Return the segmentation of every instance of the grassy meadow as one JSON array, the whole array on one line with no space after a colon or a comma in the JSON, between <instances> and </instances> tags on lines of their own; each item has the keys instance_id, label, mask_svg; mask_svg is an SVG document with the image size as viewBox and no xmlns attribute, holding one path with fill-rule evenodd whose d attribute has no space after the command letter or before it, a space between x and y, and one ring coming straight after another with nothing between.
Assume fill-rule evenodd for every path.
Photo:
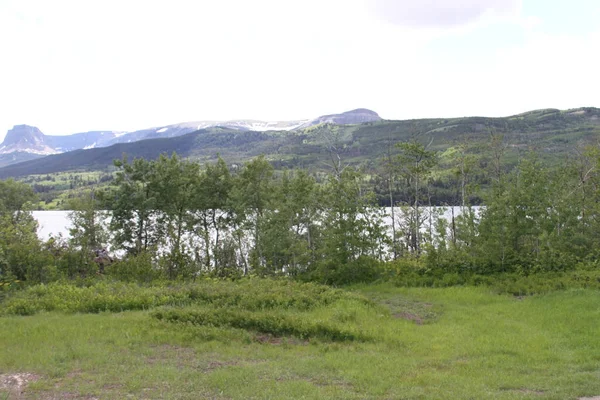
<instances>
[{"instance_id":1,"label":"grassy meadow","mask_svg":"<svg viewBox=\"0 0 600 400\"><path fill-rule=\"evenodd\" d=\"M496 294L483 287L399 288L389 284L356 286L342 290L319 285L267 279L247 279L234 282L210 280L189 283L142 286L108 281L77 286L57 283L32 287L6 295L0 304L0 399L289 399L576 399L600 394L600 292L589 289L572 289L525 297Z\"/></svg>"}]
</instances>

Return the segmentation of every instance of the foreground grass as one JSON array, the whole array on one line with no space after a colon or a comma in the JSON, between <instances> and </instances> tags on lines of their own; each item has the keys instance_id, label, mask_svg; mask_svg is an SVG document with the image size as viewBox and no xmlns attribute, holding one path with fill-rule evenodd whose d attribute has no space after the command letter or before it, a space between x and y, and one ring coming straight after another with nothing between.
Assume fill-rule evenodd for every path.
<instances>
[{"instance_id":1,"label":"foreground grass","mask_svg":"<svg viewBox=\"0 0 600 400\"><path fill-rule=\"evenodd\" d=\"M253 322L263 315L287 322L293 310L296 326L313 326L309 322L320 321L361 335L366 339L334 341L325 336L304 337L300 335L284 336L240 328L213 318L206 324L172 322L151 317L153 313L208 313L209 305L188 303L163 309L91 314L44 312L28 317L6 316L0 318L0 375L19 372L36 374L22 393L0 389L0 400L7 394L12 398L90 398L189 399L207 398L242 399L304 398L315 399L482 399L573 399L600 394L600 294L592 290L571 290L523 298L493 294L484 288L400 289L389 286L364 286L353 289L380 304L375 306L354 296L340 296L312 306L276 305L224 305L242 314L253 312Z\"/></svg>"}]
</instances>

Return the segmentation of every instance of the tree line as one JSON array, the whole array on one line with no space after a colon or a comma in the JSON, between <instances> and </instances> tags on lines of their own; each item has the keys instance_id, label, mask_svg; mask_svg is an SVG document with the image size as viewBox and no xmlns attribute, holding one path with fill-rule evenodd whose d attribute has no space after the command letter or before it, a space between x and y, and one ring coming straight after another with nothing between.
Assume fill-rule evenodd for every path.
<instances>
[{"instance_id":1,"label":"tree line","mask_svg":"<svg viewBox=\"0 0 600 400\"><path fill-rule=\"evenodd\" d=\"M106 272L123 279L193 279L204 274L222 277L248 275L279 275L334 284L370 281L395 274L413 273L424 274L465 274L490 275L509 272L528 274L545 271L564 271L595 262L600 241L600 154L596 148L589 148L564 161L560 168L547 167L534 152L522 158L512 170L505 169L504 152L507 147L498 136L490 141L491 156L485 170L466 144L455 148L450 171L459 206L443 217L441 208L433 206L431 192L441 154L416 141L397 144L382 163L381 182L387 189L390 208L381 208L365 173L334 158L329 174L314 176L300 169L278 173L263 156L242 165L228 166L223 159L204 164L164 154L156 160L115 160L117 171L112 187L72 200L72 227L69 238L53 238L41 243L35 234L35 222L27 210L35 196L30 187L10 180L0 181L0 277L37 282L93 274L97 269L90 255L96 249L108 246L119 258ZM482 173L491 184L484 190L473 184ZM473 198L483 199L484 208L473 207ZM404 191L403 201L396 200L397 187Z\"/></svg>"}]
</instances>

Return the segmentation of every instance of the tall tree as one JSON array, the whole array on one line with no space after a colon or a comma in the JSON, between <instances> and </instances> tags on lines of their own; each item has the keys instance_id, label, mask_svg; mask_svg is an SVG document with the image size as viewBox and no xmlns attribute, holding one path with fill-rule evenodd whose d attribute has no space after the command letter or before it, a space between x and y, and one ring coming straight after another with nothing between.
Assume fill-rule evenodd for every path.
<instances>
[{"instance_id":1,"label":"tall tree","mask_svg":"<svg viewBox=\"0 0 600 400\"><path fill-rule=\"evenodd\" d=\"M161 233L156 221L158 215L156 194L152 189L152 175L154 171L154 162L139 158L130 163L125 157L121 160L115 160L114 165L118 168L114 184L117 188L104 197L112 211L110 228L114 235L113 240L115 248L124 250L130 255L136 255L148 251L155 251L161 237Z\"/></svg>"},{"instance_id":2,"label":"tall tree","mask_svg":"<svg viewBox=\"0 0 600 400\"><path fill-rule=\"evenodd\" d=\"M109 239L106 223L108 217L106 213L100 209L100 201L95 195L94 191L90 191L69 201L69 207L72 211L68 214L71 225L68 242L73 255L67 262L77 264L69 266L68 271L69 275L73 275L74 273L86 267L92 273L92 260L94 257L94 252L99 251L107 246ZM99 263L101 272L103 272L104 260Z\"/></svg>"},{"instance_id":3,"label":"tall tree","mask_svg":"<svg viewBox=\"0 0 600 400\"><path fill-rule=\"evenodd\" d=\"M407 234L409 248L418 256L421 252L422 236L421 229L424 219L422 214L421 205L427 192L428 180L437 161L437 153L428 149L431 143L426 146L419 142L415 141L399 143L396 145L400 151L398 158L398 162L400 167L400 173L407 185L411 190L410 212L404 217L408 217L409 222Z\"/></svg>"},{"instance_id":4,"label":"tall tree","mask_svg":"<svg viewBox=\"0 0 600 400\"><path fill-rule=\"evenodd\" d=\"M260 228L263 224L265 213L270 205L274 192L273 179L274 173L272 165L262 155L245 164L239 175L234 178L230 198L230 207L234 215L232 222L234 223L240 254L244 267L244 274L248 273L249 266L258 267L264 266L264 260L261 251L261 235ZM244 232L249 234L249 243L245 243L253 248L249 251L250 262L244 258L244 245L243 240Z\"/></svg>"},{"instance_id":5,"label":"tall tree","mask_svg":"<svg viewBox=\"0 0 600 400\"><path fill-rule=\"evenodd\" d=\"M193 276L197 272L193 262L193 252L190 244L185 239L193 229L193 215L191 211L200 181L200 169L198 163L180 159L174 152L170 158L162 154L153 165L153 172L150 176L149 190L154 193L155 205L157 210L156 221L161 231L160 247L167 253L165 258L167 274L172 279L178 276L185 275Z\"/></svg>"},{"instance_id":6,"label":"tall tree","mask_svg":"<svg viewBox=\"0 0 600 400\"><path fill-rule=\"evenodd\" d=\"M193 233L203 240L203 249L195 257L201 259L205 269L210 272L214 267L217 271L230 268L230 257L226 257L225 250L228 246L223 247L223 238L229 226L231 216L228 210L230 192L232 188L232 178L228 167L223 159L219 156L217 162L213 164L206 164L201 174L193 196L192 207L194 219L193 226Z\"/></svg>"}]
</instances>

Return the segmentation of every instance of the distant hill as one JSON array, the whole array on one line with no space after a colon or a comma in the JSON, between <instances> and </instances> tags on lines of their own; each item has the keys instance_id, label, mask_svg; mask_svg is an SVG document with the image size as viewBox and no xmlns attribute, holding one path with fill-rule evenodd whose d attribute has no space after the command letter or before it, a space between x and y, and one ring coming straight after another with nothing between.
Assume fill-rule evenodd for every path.
<instances>
[{"instance_id":1,"label":"distant hill","mask_svg":"<svg viewBox=\"0 0 600 400\"><path fill-rule=\"evenodd\" d=\"M324 123L343 124L354 124L371 121L376 121L381 119L375 112L365 109L357 109L348 112L323 116L310 120L278 121L239 120L221 121L204 121L188 122L127 132L109 131L93 131L69 135L55 136L45 135L36 127L25 125L17 125L12 129L8 131L4 141L0 145L0 167L48 155L67 152L75 150L105 147L120 143L130 143L147 139L170 138L213 127L218 127L231 130L263 132L268 131L288 131L300 129Z\"/></svg>"},{"instance_id":2,"label":"distant hill","mask_svg":"<svg viewBox=\"0 0 600 400\"><path fill-rule=\"evenodd\" d=\"M487 151L491 133L503 135L506 143L508 159L517 160L519 156L530 150L538 150L544 159L553 160L568 153L579 145L597 143L600 138L600 108L582 108L563 111L554 109L538 110L503 118L470 117L460 118L445 118L393 121L379 120L351 125L317 124L299 130L258 132L216 127L200 130L180 136L139 141L134 143L122 143L107 147L56 154L0 168L0 178L83 169L100 169L111 165L113 160L126 154L129 158L140 157L151 159L156 158L159 154L176 152L183 157L204 160L215 159L218 153L230 164L242 162L263 153L277 168L294 168L299 167L317 170L327 169L331 161L331 152L335 152L347 164L376 165L393 143L415 139L430 143L432 149L443 151L459 143L469 143L475 151L482 153Z\"/></svg>"}]
</instances>

